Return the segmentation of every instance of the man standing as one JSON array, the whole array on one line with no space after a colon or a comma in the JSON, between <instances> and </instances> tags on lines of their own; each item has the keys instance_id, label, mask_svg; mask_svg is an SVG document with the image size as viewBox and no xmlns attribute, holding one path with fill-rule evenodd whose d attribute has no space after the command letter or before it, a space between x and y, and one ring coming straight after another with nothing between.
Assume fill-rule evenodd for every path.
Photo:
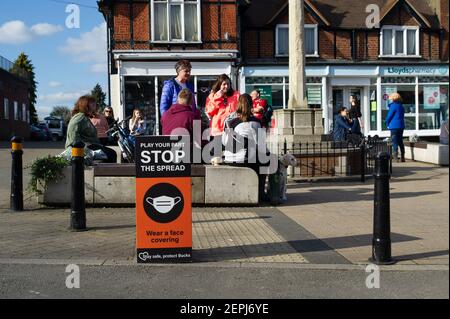
<instances>
[{"instance_id":1,"label":"man standing","mask_svg":"<svg viewBox=\"0 0 450 319\"><path fill-rule=\"evenodd\" d=\"M260 98L260 91L255 89L250 94L252 98L253 102L252 114L257 120L261 122L262 127L267 127L270 122L270 119L266 118L266 116L265 115L268 109L268 104L267 100L263 99Z\"/></svg>"}]
</instances>

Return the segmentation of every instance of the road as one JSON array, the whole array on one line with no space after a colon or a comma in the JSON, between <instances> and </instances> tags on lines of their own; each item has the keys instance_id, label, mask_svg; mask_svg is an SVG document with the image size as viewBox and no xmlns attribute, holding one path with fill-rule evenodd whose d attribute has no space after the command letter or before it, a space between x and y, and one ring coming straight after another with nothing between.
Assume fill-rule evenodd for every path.
<instances>
[{"instance_id":1,"label":"road","mask_svg":"<svg viewBox=\"0 0 450 319\"><path fill-rule=\"evenodd\" d=\"M363 267L354 267L344 268L331 266L327 269L313 269L313 267L284 266L246 265L203 265L154 266L122 265L80 266L80 289L70 289L66 288L66 265L20 264L2 264L0 268L0 298L24 298L29 299L44 298L139 298L164 299L168 298L195 299L209 298L213 299L268 298L320 298L449 298L449 283L448 270L395 270L381 271L379 289L368 289L365 284L368 274Z\"/></svg>"}]
</instances>

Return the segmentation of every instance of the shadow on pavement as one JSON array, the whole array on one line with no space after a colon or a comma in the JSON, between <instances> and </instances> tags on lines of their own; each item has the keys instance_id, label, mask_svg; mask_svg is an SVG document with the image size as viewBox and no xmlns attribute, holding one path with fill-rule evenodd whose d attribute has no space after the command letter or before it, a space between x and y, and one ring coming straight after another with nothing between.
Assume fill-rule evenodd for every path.
<instances>
[{"instance_id":1,"label":"shadow on pavement","mask_svg":"<svg viewBox=\"0 0 450 319\"><path fill-rule=\"evenodd\" d=\"M282 206L308 205L334 202L338 203L339 202L373 201L374 197L371 189L363 188L354 189L337 188L333 189L310 189L304 193L288 194L288 202ZM391 199L415 198L425 196L433 195L443 193L436 191L430 191L426 192L391 192Z\"/></svg>"},{"instance_id":2,"label":"shadow on pavement","mask_svg":"<svg viewBox=\"0 0 450 319\"><path fill-rule=\"evenodd\" d=\"M449 254L449 250L439 250L441 251L437 251L422 253L412 254L399 256L395 256L394 255L395 259L404 261L407 260L425 259L428 258L442 256L448 256Z\"/></svg>"},{"instance_id":3,"label":"shadow on pavement","mask_svg":"<svg viewBox=\"0 0 450 319\"><path fill-rule=\"evenodd\" d=\"M235 260L259 257L267 257L280 255L284 253L287 254L292 253L285 250L280 250L280 245L287 243L298 253L302 254L306 254L306 259L310 261L307 255L313 253L317 253L327 251L332 251L339 249L363 247L372 245L372 234L328 238L289 241L282 243L269 243L253 245L246 245L195 250L193 251L194 260L198 262L203 261L224 261ZM421 240L421 238L400 234L393 233L391 236L392 243L397 243Z\"/></svg>"}]
</instances>

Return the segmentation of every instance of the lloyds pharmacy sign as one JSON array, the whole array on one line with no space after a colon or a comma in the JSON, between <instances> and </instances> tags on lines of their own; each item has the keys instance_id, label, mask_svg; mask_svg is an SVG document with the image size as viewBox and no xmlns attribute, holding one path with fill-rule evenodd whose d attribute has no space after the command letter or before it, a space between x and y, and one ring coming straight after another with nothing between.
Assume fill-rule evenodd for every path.
<instances>
[{"instance_id":1,"label":"lloyds pharmacy sign","mask_svg":"<svg viewBox=\"0 0 450 319\"><path fill-rule=\"evenodd\" d=\"M448 76L449 72L448 66L392 66L388 67L381 68L382 75L410 76Z\"/></svg>"}]
</instances>

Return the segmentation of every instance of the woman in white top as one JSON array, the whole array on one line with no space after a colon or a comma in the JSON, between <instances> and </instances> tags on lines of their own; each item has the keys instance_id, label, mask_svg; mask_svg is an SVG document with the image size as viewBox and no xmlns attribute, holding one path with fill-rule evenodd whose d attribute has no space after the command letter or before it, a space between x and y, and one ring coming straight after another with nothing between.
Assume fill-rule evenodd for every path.
<instances>
[{"instance_id":1,"label":"woman in white top","mask_svg":"<svg viewBox=\"0 0 450 319\"><path fill-rule=\"evenodd\" d=\"M225 163L235 166L242 166L252 168L257 174L259 178L259 200L261 201L266 198L265 191L265 185L266 175L260 174L260 170L258 142L258 130L261 129L261 124L252 114L252 110L253 104L252 99L249 94L244 94L239 97L236 113L236 117L226 122L224 134L222 136L222 143L225 145L224 158ZM266 151L265 144L262 151Z\"/></svg>"}]
</instances>

